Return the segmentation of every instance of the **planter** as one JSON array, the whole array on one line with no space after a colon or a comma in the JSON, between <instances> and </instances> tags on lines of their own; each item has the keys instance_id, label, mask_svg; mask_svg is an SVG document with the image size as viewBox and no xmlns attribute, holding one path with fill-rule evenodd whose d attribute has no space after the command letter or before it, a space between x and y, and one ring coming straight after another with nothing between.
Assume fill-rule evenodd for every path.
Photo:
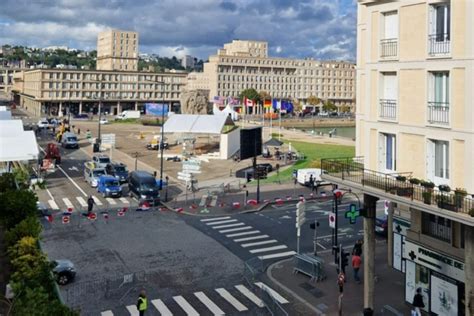
<instances>
[{"instance_id":1,"label":"planter","mask_svg":"<svg viewBox=\"0 0 474 316\"><path fill-rule=\"evenodd\" d=\"M457 194L454 195L455 203L456 207L458 208L462 208L464 203L465 195Z\"/></svg>"},{"instance_id":2,"label":"planter","mask_svg":"<svg viewBox=\"0 0 474 316\"><path fill-rule=\"evenodd\" d=\"M431 200L432 194L431 192L424 192L422 193L423 201L424 203L429 205L431 204Z\"/></svg>"},{"instance_id":3,"label":"planter","mask_svg":"<svg viewBox=\"0 0 474 316\"><path fill-rule=\"evenodd\" d=\"M396 194L399 196L403 196L410 197L413 195L413 188L397 188L396 190Z\"/></svg>"},{"instance_id":4,"label":"planter","mask_svg":"<svg viewBox=\"0 0 474 316\"><path fill-rule=\"evenodd\" d=\"M446 201L438 201L438 207L444 209L456 212L457 209L455 204L450 203Z\"/></svg>"}]
</instances>

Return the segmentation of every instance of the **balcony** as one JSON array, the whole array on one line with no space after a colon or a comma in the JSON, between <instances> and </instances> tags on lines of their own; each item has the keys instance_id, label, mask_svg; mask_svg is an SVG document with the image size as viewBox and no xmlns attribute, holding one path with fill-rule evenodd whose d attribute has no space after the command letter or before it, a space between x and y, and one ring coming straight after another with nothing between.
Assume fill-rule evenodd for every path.
<instances>
[{"instance_id":1,"label":"balcony","mask_svg":"<svg viewBox=\"0 0 474 316\"><path fill-rule=\"evenodd\" d=\"M449 121L450 113L449 103L445 102L428 102L428 121L430 124L443 125L449 125Z\"/></svg>"},{"instance_id":2,"label":"balcony","mask_svg":"<svg viewBox=\"0 0 474 316\"><path fill-rule=\"evenodd\" d=\"M396 38L393 38L389 39L382 39L380 42L380 57L383 58L392 58L397 56L398 54L398 39Z\"/></svg>"},{"instance_id":3,"label":"balcony","mask_svg":"<svg viewBox=\"0 0 474 316\"><path fill-rule=\"evenodd\" d=\"M438 34L432 34L428 36L429 42L429 53L432 57L433 56L445 55L450 53L450 34L448 33L442 33Z\"/></svg>"},{"instance_id":4,"label":"balcony","mask_svg":"<svg viewBox=\"0 0 474 316\"><path fill-rule=\"evenodd\" d=\"M387 99L380 99L380 108L379 117L383 119L392 120L396 120L397 112L397 100Z\"/></svg>"},{"instance_id":5,"label":"balcony","mask_svg":"<svg viewBox=\"0 0 474 316\"><path fill-rule=\"evenodd\" d=\"M325 180L340 185L345 185L368 194L416 208L429 213L449 218L467 225L474 226L474 200L466 196L443 192L406 181L410 177L411 173L405 173L389 174L367 169L364 166L363 156L355 158L334 158L321 160L321 168L326 171L320 176Z\"/></svg>"}]
</instances>

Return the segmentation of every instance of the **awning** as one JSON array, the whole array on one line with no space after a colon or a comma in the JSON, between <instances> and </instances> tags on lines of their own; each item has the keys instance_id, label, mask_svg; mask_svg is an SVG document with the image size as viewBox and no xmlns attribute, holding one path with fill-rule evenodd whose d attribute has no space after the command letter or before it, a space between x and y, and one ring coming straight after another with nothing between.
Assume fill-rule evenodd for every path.
<instances>
[{"instance_id":1,"label":"awning","mask_svg":"<svg viewBox=\"0 0 474 316\"><path fill-rule=\"evenodd\" d=\"M11 117L11 112L9 111L0 111L0 120L11 120L12 116Z\"/></svg>"},{"instance_id":2,"label":"awning","mask_svg":"<svg viewBox=\"0 0 474 316\"><path fill-rule=\"evenodd\" d=\"M229 123L227 115L201 115L179 114L175 114L170 116L164 125L164 133L177 133L200 134L221 134L225 125L233 125L233 123Z\"/></svg>"},{"instance_id":3,"label":"awning","mask_svg":"<svg viewBox=\"0 0 474 316\"><path fill-rule=\"evenodd\" d=\"M283 142L280 141L274 138L271 139L264 143L265 146L275 147L279 147L283 145Z\"/></svg>"},{"instance_id":4,"label":"awning","mask_svg":"<svg viewBox=\"0 0 474 316\"><path fill-rule=\"evenodd\" d=\"M32 131L23 131L15 136L5 137L0 137L0 161L19 161L34 160L38 159L39 151L34 132Z\"/></svg>"},{"instance_id":5,"label":"awning","mask_svg":"<svg viewBox=\"0 0 474 316\"><path fill-rule=\"evenodd\" d=\"M0 123L0 137L11 137L16 136L24 132L23 123L21 120L2 120ZM0 115L1 117L1 113L6 113L0 111Z\"/></svg>"}]
</instances>

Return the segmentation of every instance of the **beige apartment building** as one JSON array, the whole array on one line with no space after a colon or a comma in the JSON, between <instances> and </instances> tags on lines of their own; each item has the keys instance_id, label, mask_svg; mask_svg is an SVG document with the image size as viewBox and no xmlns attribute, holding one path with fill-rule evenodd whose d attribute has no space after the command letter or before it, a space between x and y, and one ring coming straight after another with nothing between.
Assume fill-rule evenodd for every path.
<instances>
[{"instance_id":1,"label":"beige apartment building","mask_svg":"<svg viewBox=\"0 0 474 316\"><path fill-rule=\"evenodd\" d=\"M123 31L112 29L99 33L97 43L97 70L133 71L138 71L138 32Z\"/></svg>"},{"instance_id":2,"label":"beige apartment building","mask_svg":"<svg viewBox=\"0 0 474 316\"><path fill-rule=\"evenodd\" d=\"M216 96L223 97L238 97L242 91L248 88L253 88L259 91L266 91L272 98L283 99L296 99L305 103L308 98L313 95L323 100L329 100L340 106L348 106L353 107L355 103L355 65L349 62L335 61L319 61L311 59L292 59L268 57L268 42L235 40L231 43L225 44L223 48L218 50L217 54L209 57L209 61L204 64L203 73L191 73L188 77L188 89L209 90L209 96L211 100Z\"/></svg>"},{"instance_id":3,"label":"beige apartment building","mask_svg":"<svg viewBox=\"0 0 474 316\"><path fill-rule=\"evenodd\" d=\"M365 241L370 252L372 248L374 224L372 208L376 199L390 201L388 213L388 249L389 265L403 273L400 280L405 280L405 293L400 293L400 299L411 305L416 288L421 288L425 306L424 310L432 315L474 315L474 167L474 0L407 0L401 1L359 0L357 34L357 84L356 143L357 160L327 160L322 167L330 173L325 178L341 185L363 191L367 215L364 219ZM365 306L373 308L374 284L370 277L364 280ZM430 181L436 185L433 189L427 184L419 185L414 178ZM364 269L374 269L371 257Z\"/></svg>"}]
</instances>

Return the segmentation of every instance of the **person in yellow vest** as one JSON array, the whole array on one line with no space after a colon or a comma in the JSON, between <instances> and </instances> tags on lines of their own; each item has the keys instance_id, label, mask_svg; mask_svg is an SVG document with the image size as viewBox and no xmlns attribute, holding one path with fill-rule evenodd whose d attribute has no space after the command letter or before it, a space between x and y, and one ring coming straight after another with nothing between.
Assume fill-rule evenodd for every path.
<instances>
[{"instance_id":1,"label":"person in yellow vest","mask_svg":"<svg viewBox=\"0 0 474 316\"><path fill-rule=\"evenodd\" d=\"M146 294L144 290L143 289L140 293L137 303L137 306L136 304L140 316L144 316L147 309L147 301Z\"/></svg>"}]
</instances>

